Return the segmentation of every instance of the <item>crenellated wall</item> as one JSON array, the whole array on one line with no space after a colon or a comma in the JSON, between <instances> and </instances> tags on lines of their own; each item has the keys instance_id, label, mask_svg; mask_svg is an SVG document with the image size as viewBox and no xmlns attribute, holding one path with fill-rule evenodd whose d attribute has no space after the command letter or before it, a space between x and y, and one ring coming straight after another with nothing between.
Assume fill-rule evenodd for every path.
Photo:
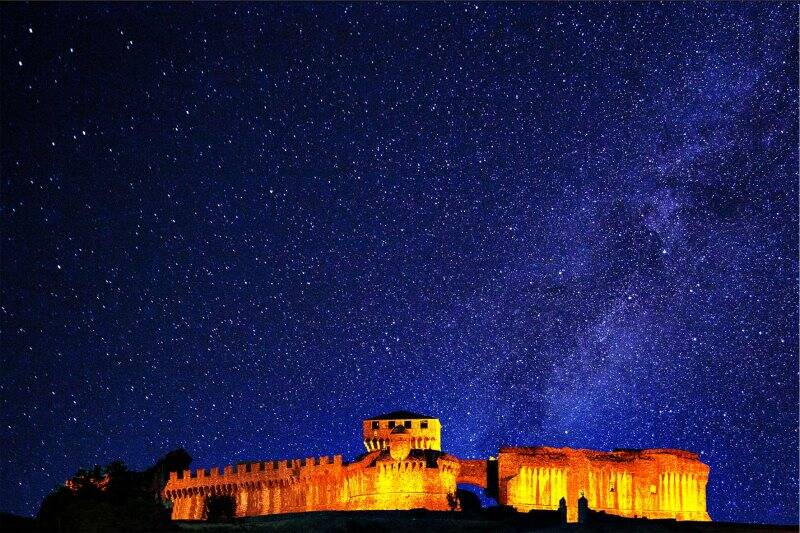
<instances>
[{"instance_id":1,"label":"crenellated wall","mask_svg":"<svg viewBox=\"0 0 800 533\"><path fill-rule=\"evenodd\" d=\"M192 471L188 470L181 473L172 472L164 491L164 496L173 502L172 519L203 519L205 497L211 495L222 494L234 496L236 503L237 516L250 516L312 510L319 508L338 508L340 494L335 490L343 473L343 462L340 454L331 458L326 456L315 458L245 463L225 467L221 473L217 467Z\"/></svg>"},{"instance_id":2,"label":"crenellated wall","mask_svg":"<svg viewBox=\"0 0 800 533\"><path fill-rule=\"evenodd\" d=\"M376 460L374 467L358 468L348 468L346 490L348 501L347 509L356 510L381 510L425 508L431 510L449 510L447 495L456 491L456 479L459 467L458 461L454 458L444 455L439 458L435 467L431 468L425 458L407 458L398 462L389 457Z\"/></svg>"},{"instance_id":3,"label":"crenellated wall","mask_svg":"<svg viewBox=\"0 0 800 533\"><path fill-rule=\"evenodd\" d=\"M574 504L583 492L591 509L627 517L670 518L681 520L711 520L706 511L706 486L710 469L694 454L680 450L655 449L643 450L617 450L609 452L542 447L501 448L498 459L499 501L523 511L535 509L557 509L559 500L564 497L568 503L568 521L577 521L577 510Z\"/></svg>"},{"instance_id":4,"label":"crenellated wall","mask_svg":"<svg viewBox=\"0 0 800 533\"><path fill-rule=\"evenodd\" d=\"M164 490L164 496L172 502L172 519L199 520L204 518L204 503L207 496L217 494L232 495L236 501L236 516L252 516L298 512L332 510L406 509L421 508L436 510L448 509L447 494L455 491L459 465L457 460L439 452L432 455L420 452L401 461L392 460L387 451L377 451L365 455L357 462L344 464L341 456L291 460L246 463L226 467L221 474L218 468L184 471L181 476L173 472Z\"/></svg>"},{"instance_id":5,"label":"crenellated wall","mask_svg":"<svg viewBox=\"0 0 800 533\"><path fill-rule=\"evenodd\" d=\"M440 451L441 426L438 419L407 411L396 411L362 421L364 444L368 451L351 463L344 463L341 456L244 463L225 467L221 473L218 468L172 473L162 495L172 503L172 519L199 520L204 518L206 498L211 495L230 495L235 499L237 517L328 510L384 510L425 508L431 510L449 510L458 482L477 485L501 504L512 506L521 511L558 509L561 498L566 498L569 522L577 522L577 501L584 494L590 509L625 517L670 518L680 520L710 520L706 507L706 491L709 469L694 453L673 449L617 450L606 452L582 449L539 447L502 447L496 459L459 459Z\"/></svg>"}]
</instances>

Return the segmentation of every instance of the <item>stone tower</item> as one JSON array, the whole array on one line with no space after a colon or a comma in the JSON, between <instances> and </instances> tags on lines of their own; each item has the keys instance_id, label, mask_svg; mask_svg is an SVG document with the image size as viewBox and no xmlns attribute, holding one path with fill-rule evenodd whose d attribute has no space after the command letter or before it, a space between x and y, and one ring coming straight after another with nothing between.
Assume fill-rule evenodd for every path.
<instances>
[{"instance_id":1,"label":"stone tower","mask_svg":"<svg viewBox=\"0 0 800 533\"><path fill-rule=\"evenodd\" d=\"M395 426L391 432L389 442L389 452L391 457L396 461L403 461L409 456L411 449L411 436L408 429L403 426Z\"/></svg>"},{"instance_id":2,"label":"stone tower","mask_svg":"<svg viewBox=\"0 0 800 533\"><path fill-rule=\"evenodd\" d=\"M396 411L363 420L363 440L367 451L382 450L388 448L393 430L399 426L403 427L410 443L410 449L428 449L441 451L441 423L437 418L408 411Z\"/></svg>"}]
</instances>

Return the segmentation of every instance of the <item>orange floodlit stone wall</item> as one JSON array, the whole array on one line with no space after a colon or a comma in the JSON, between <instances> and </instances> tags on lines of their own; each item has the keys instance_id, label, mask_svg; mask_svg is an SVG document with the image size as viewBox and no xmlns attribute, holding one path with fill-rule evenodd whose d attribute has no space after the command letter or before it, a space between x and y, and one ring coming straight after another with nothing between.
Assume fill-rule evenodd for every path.
<instances>
[{"instance_id":1,"label":"orange floodlit stone wall","mask_svg":"<svg viewBox=\"0 0 800 533\"><path fill-rule=\"evenodd\" d=\"M487 489L488 487L487 480L488 482L487 462L486 460L478 459L460 459L460 465L459 476L456 483L472 484Z\"/></svg>"},{"instance_id":2,"label":"orange floodlit stone wall","mask_svg":"<svg viewBox=\"0 0 800 533\"><path fill-rule=\"evenodd\" d=\"M600 451L542 447L501 448L498 459L499 501L523 511L535 509L550 510L558 509L559 501L564 496L568 506L568 521L577 521L577 508L575 503L582 494L587 498L589 509L626 517L669 518L680 520L711 520L706 511L706 487L710 467L701 462L696 454L680 450L664 449Z\"/></svg>"},{"instance_id":3,"label":"orange floodlit stone wall","mask_svg":"<svg viewBox=\"0 0 800 533\"><path fill-rule=\"evenodd\" d=\"M411 509L448 510L459 483L478 485L501 504L513 506L520 511L558 509L561 498L566 499L570 523L577 521L577 501L583 494L590 509L626 517L669 518L680 520L711 520L706 511L706 491L709 469L696 454L680 450L662 449L600 451L543 447L503 447L496 459L460 459L441 452L441 426L439 420L407 411L397 411L363 421L364 443L368 451L351 463L344 463L341 456L245 463L218 469L172 472L162 495L172 503L172 519L199 520L204 518L206 497L213 495L230 495L235 501L237 517L328 510L376 510Z\"/></svg>"},{"instance_id":4,"label":"orange floodlit stone wall","mask_svg":"<svg viewBox=\"0 0 800 533\"><path fill-rule=\"evenodd\" d=\"M181 476L172 472L163 494L172 503L172 518L176 520L200 520L204 518L204 504L206 496L220 494L232 496L235 500L237 516L247 516L327 510L368 510L425 508L433 510L449 510L447 495L455 492L459 465L458 460L444 454L434 457L414 452L402 460L395 460L385 451L375 451L350 464L343 463L341 456L282 461L247 463L227 467L220 473L218 468L184 471Z\"/></svg>"},{"instance_id":5,"label":"orange floodlit stone wall","mask_svg":"<svg viewBox=\"0 0 800 533\"><path fill-rule=\"evenodd\" d=\"M321 509L336 509L342 496L339 489L342 484L343 470L342 456L337 455L331 460L327 457L298 460L286 460L239 464L234 467L228 466L220 473L219 468L188 470L181 473L172 472L164 490L164 497L172 502L172 519L195 520L203 519L205 498L212 495L230 495L235 499L237 516L251 516Z\"/></svg>"},{"instance_id":6,"label":"orange floodlit stone wall","mask_svg":"<svg viewBox=\"0 0 800 533\"><path fill-rule=\"evenodd\" d=\"M352 510L380 510L424 508L431 510L449 510L447 494L455 494L459 464L456 458L444 455L438 459L436 467L431 468L426 459L411 457L398 461L390 457L378 458L373 468L354 468L346 477L347 487L347 501L345 509ZM368 457L381 453L373 452Z\"/></svg>"}]
</instances>

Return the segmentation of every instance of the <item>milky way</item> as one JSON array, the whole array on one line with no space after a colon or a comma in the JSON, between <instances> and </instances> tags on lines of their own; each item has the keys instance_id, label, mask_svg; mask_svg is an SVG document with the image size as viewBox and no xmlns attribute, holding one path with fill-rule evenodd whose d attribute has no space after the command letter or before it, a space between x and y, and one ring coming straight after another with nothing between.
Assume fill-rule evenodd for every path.
<instances>
[{"instance_id":1,"label":"milky way","mask_svg":"<svg viewBox=\"0 0 800 533\"><path fill-rule=\"evenodd\" d=\"M2 5L2 360L0 428L2 510L33 515L44 495L79 467L120 459L139 469L177 446L185 446L200 467L246 460L361 453L360 419L400 408L441 416L444 448L462 457L487 457L504 444L613 448L675 447L696 451L711 468L707 507L714 520L796 523L798 504L798 204L798 8L788 4L326 5Z\"/></svg>"}]
</instances>

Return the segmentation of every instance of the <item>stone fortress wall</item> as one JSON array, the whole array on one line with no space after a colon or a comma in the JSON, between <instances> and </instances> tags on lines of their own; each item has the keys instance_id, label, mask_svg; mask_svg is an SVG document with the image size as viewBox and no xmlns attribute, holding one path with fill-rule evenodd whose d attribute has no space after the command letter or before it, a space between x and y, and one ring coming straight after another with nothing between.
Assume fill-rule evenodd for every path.
<instances>
[{"instance_id":1,"label":"stone fortress wall","mask_svg":"<svg viewBox=\"0 0 800 533\"><path fill-rule=\"evenodd\" d=\"M172 471L163 495L172 502L172 519L197 520L203 519L205 497L213 495L229 495L235 498L237 516L252 516L334 508L342 497L338 490L344 471L342 456L338 455L331 458L327 457L246 463L225 467L221 473L218 468L189 470L180 473Z\"/></svg>"},{"instance_id":2,"label":"stone fortress wall","mask_svg":"<svg viewBox=\"0 0 800 533\"><path fill-rule=\"evenodd\" d=\"M567 501L569 521L577 521L576 501L584 494L591 509L627 517L672 518L680 520L711 520L706 511L706 491L709 469L694 453L668 449L598 451L542 447L502 447L496 460L460 459L439 451L440 427L439 420L402 411L364 420L364 443L368 451L351 463L345 463L341 456L243 463L232 466L171 473L163 496L172 503L172 519L203 520L205 498L211 495L229 495L234 498L237 517L328 510L450 509L448 495L455 494L458 482L481 486L501 504L513 506L520 511L558 509L561 497ZM376 420L386 421L385 427L373 425Z\"/></svg>"},{"instance_id":3,"label":"stone fortress wall","mask_svg":"<svg viewBox=\"0 0 800 533\"><path fill-rule=\"evenodd\" d=\"M237 516L255 516L273 514L329 510L403 509L424 508L439 510L448 510L447 494L454 491L459 465L457 459L442 455L433 466L427 457L409 457L400 461L380 457L380 452L372 452L355 463L345 464L340 456L281 461L246 463L226 467L222 473L217 468L171 473L163 495L172 502L172 519L191 520L203 520L205 497L212 495L231 495L235 500Z\"/></svg>"},{"instance_id":4,"label":"stone fortress wall","mask_svg":"<svg viewBox=\"0 0 800 533\"><path fill-rule=\"evenodd\" d=\"M568 503L568 521L577 521L577 509L575 503L581 495L586 497L590 509L626 517L669 518L704 521L711 520L706 511L706 487L710 468L701 462L696 454L674 449L618 450L611 452L564 448L534 447L502 447L498 457L499 500L522 511L537 509L557 509L562 496Z\"/></svg>"}]
</instances>

